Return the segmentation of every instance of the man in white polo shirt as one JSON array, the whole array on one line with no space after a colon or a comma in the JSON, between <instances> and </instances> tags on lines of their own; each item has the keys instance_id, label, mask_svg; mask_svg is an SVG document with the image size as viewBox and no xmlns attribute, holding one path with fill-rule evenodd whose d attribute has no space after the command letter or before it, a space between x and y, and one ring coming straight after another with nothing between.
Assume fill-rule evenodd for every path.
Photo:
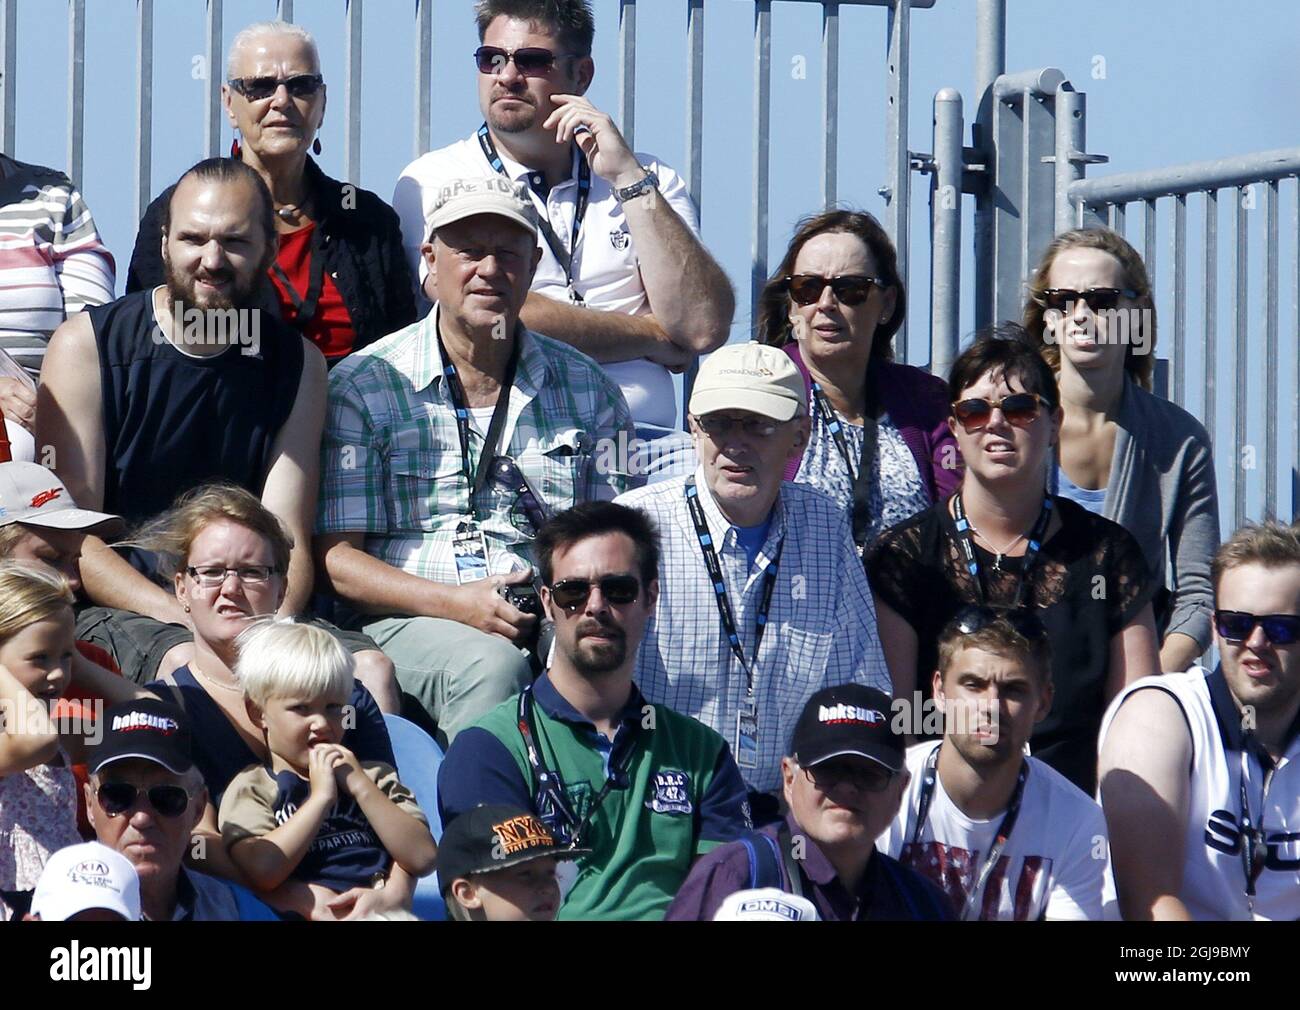
<instances>
[{"instance_id":1,"label":"man in white polo shirt","mask_svg":"<svg viewBox=\"0 0 1300 1010\"><path fill-rule=\"evenodd\" d=\"M588 0L479 0L475 7L482 46L476 52L483 126L467 139L422 156L404 169L392 200L400 218L407 255L423 289L428 273L418 253L438 190L448 179L499 173L526 184L539 213L541 258L521 317L525 327L574 346L599 362L625 394L642 448L632 456L619 446L621 468L652 480L690 472L695 465L689 438L679 430L673 374L685 371L697 357L725 343L734 311L734 295L728 278L699 241L697 213L681 177L657 158L632 152L611 119L584 98L595 74L591 52L594 24Z\"/></svg>"}]
</instances>

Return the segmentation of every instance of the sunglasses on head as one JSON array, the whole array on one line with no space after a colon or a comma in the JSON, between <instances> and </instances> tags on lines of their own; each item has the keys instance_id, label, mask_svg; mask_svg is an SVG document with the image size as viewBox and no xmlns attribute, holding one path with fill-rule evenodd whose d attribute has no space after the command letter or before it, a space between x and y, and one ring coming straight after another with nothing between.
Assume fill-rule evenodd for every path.
<instances>
[{"instance_id":1,"label":"sunglasses on head","mask_svg":"<svg viewBox=\"0 0 1300 1010\"><path fill-rule=\"evenodd\" d=\"M1080 301L1086 303L1093 312L1113 310L1118 304L1121 297L1133 299L1139 297L1135 290L1102 287L1083 290L1063 289L1049 289L1040 296L1040 301L1046 309L1069 314Z\"/></svg>"},{"instance_id":2,"label":"sunglasses on head","mask_svg":"<svg viewBox=\"0 0 1300 1010\"><path fill-rule=\"evenodd\" d=\"M964 608L953 618L952 624L961 635L975 634L999 620L1004 621L1020 636L1031 642L1047 638L1047 630L1038 617L1025 608L1009 608L972 605Z\"/></svg>"},{"instance_id":3,"label":"sunglasses on head","mask_svg":"<svg viewBox=\"0 0 1300 1010\"><path fill-rule=\"evenodd\" d=\"M1223 639L1232 642L1243 642L1250 638L1256 625L1261 627L1268 641L1274 645L1290 645L1300 641L1300 615L1259 615L1243 612L1216 610L1213 615L1217 631Z\"/></svg>"},{"instance_id":4,"label":"sunglasses on head","mask_svg":"<svg viewBox=\"0 0 1300 1010\"><path fill-rule=\"evenodd\" d=\"M133 808L140 793L145 794L154 811L162 816L172 818L180 816L188 807L190 799L189 793L180 785L159 784L144 790L129 782L105 782L99 786L96 794L101 808L112 817L125 813Z\"/></svg>"},{"instance_id":5,"label":"sunglasses on head","mask_svg":"<svg viewBox=\"0 0 1300 1010\"><path fill-rule=\"evenodd\" d=\"M272 77L248 77L231 79L228 84L234 91L251 101L265 100L273 96L281 84L285 85L290 96L296 98L308 98L315 95L323 83L323 77L318 74L301 74L285 79L279 79Z\"/></svg>"},{"instance_id":6,"label":"sunglasses on head","mask_svg":"<svg viewBox=\"0 0 1300 1010\"><path fill-rule=\"evenodd\" d=\"M882 279L861 275L846 275L830 278L809 274L791 276L785 284L791 299L803 307L819 301L826 286L830 286L837 300L845 306L856 306L866 301L873 287L886 287Z\"/></svg>"},{"instance_id":7,"label":"sunglasses on head","mask_svg":"<svg viewBox=\"0 0 1300 1010\"><path fill-rule=\"evenodd\" d=\"M640 582L636 577L629 575L612 575L603 577L595 582L585 579L566 579L549 586L551 595L556 604L566 611L573 611L585 605L589 598L593 585L598 585L605 601L614 605L625 605L634 602L640 594Z\"/></svg>"},{"instance_id":8,"label":"sunglasses on head","mask_svg":"<svg viewBox=\"0 0 1300 1010\"><path fill-rule=\"evenodd\" d=\"M1031 393L1014 393L993 402L985 398L968 398L952 403L952 413L968 432L977 430L987 425L994 408L1000 409L1008 422L1017 427L1026 427L1038 417L1042 408L1050 408L1050 403L1041 396Z\"/></svg>"},{"instance_id":9,"label":"sunglasses on head","mask_svg":"<svg viewBox=\"0 0 1300 1010\"><path fill-rule=\"evenodd\" d=\"M504 70L507 63L513 61L518 72L525 77L533 77L546 76L552 69L556 60L562 58L564 54L557 54L548 49L536 47L526 47L511 52L501 48L492 46L480 46L474 53L477 69L482 74L497 74Z\"/></svg>"}]
</instances>

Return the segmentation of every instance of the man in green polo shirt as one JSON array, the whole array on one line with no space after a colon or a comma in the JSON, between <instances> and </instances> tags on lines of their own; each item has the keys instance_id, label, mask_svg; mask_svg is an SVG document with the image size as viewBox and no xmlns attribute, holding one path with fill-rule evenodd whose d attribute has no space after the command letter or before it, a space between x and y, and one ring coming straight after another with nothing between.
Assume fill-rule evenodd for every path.
<instances>
[{"instance_id":1,"label":"man in green polo shirt","mask_svg":"<svg viewBox=\"0 0 1300 1010\"><path fill-rule=\"evenodd\" d=\"M652 524L642 512L606 502L591 502L559 514L542 531L534 548L543 583L542 602L556 629L552 667L521 695L497 707L455 738L439 773L439 805L444 823L482 803L510 803L535 812L558 838L592 850L576 862L576 874L557 918L561 919L660 920L697 857L750 830L745 786L724 739L696 720L645 700L631 679L638 647L657 600L658 543Z\"/></svg>"}]
</instances>

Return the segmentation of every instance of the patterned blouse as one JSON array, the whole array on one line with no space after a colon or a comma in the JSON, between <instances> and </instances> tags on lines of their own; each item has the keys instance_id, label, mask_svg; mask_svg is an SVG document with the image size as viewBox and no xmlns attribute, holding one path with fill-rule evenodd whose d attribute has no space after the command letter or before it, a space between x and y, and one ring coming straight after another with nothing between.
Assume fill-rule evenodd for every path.
<instances>
[{"instance_id":1,"label":"patterned blouse","mask_svg":"<svg viewBox=\"0 0 1300 1010\"><path fill-rule=\"evenodd\" d=\"M43 764L23 771L0 776L0 890L20 891L33 889L49 855L59 849L82 841L76 822L76 784L68 756L60 749L60 763ZM0 919L7 918L4 906L0 901Z\"/></svg>"},{"instance_id":2,"label":"patterned blouse","mask_svg":"<svg viewBox=\"0 0 1300 1010\"><path fill-rule=\"evenodd\" d=\"M871 487L870 511L871 517L866 545L870 546L881 532L928 508L931 502L914 456L886 411L878 421L877 454L878 479ZM827 494L843 508L851 510L853 497L853 478L831 432L818 411L813 410L810 442L794 482L808 484ZM863 427L841 421L846 444L855 466L862 456Z\"/></svg>"}]
</instances>

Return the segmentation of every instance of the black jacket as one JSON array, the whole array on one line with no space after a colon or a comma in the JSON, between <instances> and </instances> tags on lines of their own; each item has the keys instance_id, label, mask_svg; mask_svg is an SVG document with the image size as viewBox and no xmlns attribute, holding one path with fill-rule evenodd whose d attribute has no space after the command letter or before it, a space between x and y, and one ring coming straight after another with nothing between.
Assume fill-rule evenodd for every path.
<instances>
[{"instance_id":1,"label":"black jacket","mask_svg":"<svg viewBox=\"0 0 1300 1010\"><path fill-rule=\"evenodd\" d=\"M414 292L415 285L403 252L398 214L372 191L346 185L329 177L308 156L304 173L312 193L325 269L337 287L350 314L355 335L354 351L417 320ZM151 203L142 217L125 284L127 293L163 284L161 236L163 212L174 188L170 187ZM264 286L263 307L280 315L279 303L269 282Z\"/></svg>"}]
</instances>

